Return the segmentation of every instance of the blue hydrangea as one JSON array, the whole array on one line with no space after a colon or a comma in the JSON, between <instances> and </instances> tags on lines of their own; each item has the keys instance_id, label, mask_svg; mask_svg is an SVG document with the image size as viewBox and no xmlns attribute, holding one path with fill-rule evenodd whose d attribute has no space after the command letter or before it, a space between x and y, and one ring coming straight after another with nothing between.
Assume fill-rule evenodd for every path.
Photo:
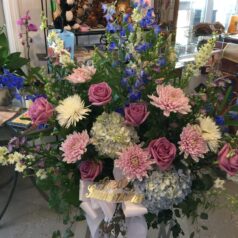
<instances>
[{"instance_id":1,"label":"blue hydrangea","mask_svg":"<svg viewBox=\"0 0 238 238\"><path fill-rule=\"evenodd\" d=\"M134 69L130 68L126 68L124 73L125 75L125 77L131 77L135 76L136 72Z\"/></svg>"},{"instance_id":2,"label":"blue hydrangea","mask_svg":"<svg viewBox=\"0 0 238 238\"><path fill-rule=\"evenodd\" d=\"M173 205L177 205L182 202L191 191L192 180L190 175L190 171L184 172L181 170L177 170L173 169L169 171L153 171L152 174L141 182L135 182L134 185L136 191L140 193L144 194L145 198L143 204L147 208L149 212L153 213L158 214L161 210L172 209Z\"/></svg>"},{"instance_id":3,"label":"blue hydrangea","mask_svg":"<svg viewBox=\"0 0 238 238\"><path fill-rule=\"evenodd\" d=\"M4 70L3 75L0 75L0 87L6 87L10 89L18 89L18 90L22 88L23 88L24 84L24 78L23 78L12 73L9 70L5 69Z\"/></svg>"},{"instance_id":4,"label":"blue hydrangea","mask_svg":"<svg viewBox=\"0 0 238 238\"><path fill-rule=\"evenodd\" d=\"M140 100L141 98L141 92L139 91L132 90L129 94L129 99L131 102L135 102Z\"/></svg>"}]
</instances>

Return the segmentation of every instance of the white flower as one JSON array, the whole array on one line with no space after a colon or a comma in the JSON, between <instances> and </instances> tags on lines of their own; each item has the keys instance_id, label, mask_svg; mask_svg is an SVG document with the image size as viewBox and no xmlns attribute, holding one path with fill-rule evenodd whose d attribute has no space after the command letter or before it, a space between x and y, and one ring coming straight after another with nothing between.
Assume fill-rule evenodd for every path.
<instances>
[{"instance_id":1,"label":"white flower","mask_svg":"<svg viewBox=\"0 0 238 238\"><path fill-rule=\"evenodd\" d=\"M71 56L69 52L67 50L63 49L63 51L62 49L60 53L60 57L59 59L60 63L64 65L65 66L70 65L68 64L73 64L73 60L71 60Z\"/></svg>"},{"instance_id":2,"label":"white flower","mask_svg":"<svg viewBox=\"0 0 238 238\"><path fill-rule=\"evenodd\" d=\"M9 152L7 148L8 147L2 146L0 146L0 156L3 156L8 154Z\"/></svg>"},{"instance_id":3,"label":"white flower","mask_svg":"<svg viewBox=\"0 0 238 238\"><path fill-rule=\"evenodd\" d=\"M60 102L60 105L56 107L56 110L58 114L57 116L57 120L58 120L60 125L64 127L68 128L72 125L76 126L76 123L85 118L91 110L89 108L85 107L84 103L80 97L80 96L75 94L75 95L69 97Z\"/></svg>"},{"instance_id":4,"label":"white flower","mask_svg":"<svg viewBox=\"0 0 238 238\"><path fill-rule=\"evenodd\" d=\"M20 172L24 172L24 171L27 167L24 163L20 162L17 162L15 166L15 171Z\"/></svg>"},{"instance_id":5,"label":"white flower","mask_svg":"<svg viewBox=\"0 0 238 238\"><path fill-rule=\"evenodd\" d=\"M217 152L217 151L219 147L219 141L221 138L221 133L219 128L212 119L213 118L207 117L200 117L199 119L198 117L199 125L203 139L206 141L209 147L212 152Z\"/></svg>"},{"instance_id":6,"label":"white flower","mask_svg":"<svg viewBox=\"0 0 238 238\"><path fill-rule=\"evenodd\" d=\"M19 163L24 157L23 155L17 152L13 152L15 153L9 154L8 159L8 163L11 164Z\"/></svg>"},{"instance_id":7,"label":"white flower","mask_svg":"<svg viewBox=\"0 0 238 238\"><path fill-rule=\"evenodd\" d=\"M57 36L58 38L56 31L51 31L48 35L47 39L49 42L50 43L51 43L56 40Z\"/></svg>"},{"instance_id":8,"label":"white flower","mask_svg":"<svg viewBox=\"0 0 238 238\"><path fill-rule=\"evenodd\" d=\"M137 8L136 7L133 11L132 15L131 16L132 20L137 23L141 21L143 17L143 15L142 11L141 11Z\"/></svg>"},{"instance_id":9,"label":"white flower","mask_svg":"<svg viewBox=\"0 0 238 238\"><path fill-rule=\"evenodd\" d=\"M0 156L0 165L3 165L4 166L8 164L8 162L5 156L1 155Z\"/></svg>"},{"instance_id":10,"label":"white flower","mask_svg":"<svg viewBox=\"0 0 238 238\"><path fill-rule=\"evenodd\" d=\"M218 178L214 181L214 188L224 190L225 189L224 186L225 181Z\"/></svg>"},{"instance_id":11,"label":"white flower","mask_svg":"<svg viewBox=\"0 0 238 238\"><path fill-rule=\"evenodd\" d=\"M36 177L40 179L41 180L46 179L47 178L47 174L45 170L43 169L39 169L36 173Z\"/></svg>"}]
</instances>

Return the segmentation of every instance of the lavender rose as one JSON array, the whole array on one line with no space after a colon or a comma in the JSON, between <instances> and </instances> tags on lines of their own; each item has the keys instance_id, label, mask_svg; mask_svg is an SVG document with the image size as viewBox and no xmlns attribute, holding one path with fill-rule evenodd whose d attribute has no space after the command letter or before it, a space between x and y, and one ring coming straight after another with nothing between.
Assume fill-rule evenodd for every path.
<instances>
[{"instance_id":1,"label":"lavender rose","mask_svg":"<svg viewBox=\"0 0 238 238\"><path fill-rule=\"evenodd\" d=\"M149 151L152 157L156 162L161 170L163 171L169 169L172 163L175 158L176 154L176 146L164 137L157 139L151 141L149 145Z\"/></svg>"},{"instance_id":2,"label":"lavender rose","mask_svg":"<svg viewBox=\"0 0 238 238\"><path fill-rule=\"evenodd\" d=\"M82 180L94 181L95 178L101 173L102 169L102 162L100 161L96 162L91 160L86 160L81 162L79 168Z\"/></svg>"},{"instance_id":3,"label":"lavender rose","mask_svg":"<svg viewBox=\"0 0 238 238\"><path fill-rule=\"evenodd\" d=\"M101 82L103 83L93 84L91 85L88 92L89 100L92 104L92 105L99 106L104 105L111 101L112 97L111 98L112 90L109 85L105 82Z\"/></svg>"},{"instance_id":4,"label":"lavender rose","mask_svg":"<svg viewBox=\"0 0 238 238\"><path fill-rule=\"evenodd\" d=\"M230 144L225 144L218 154L219 165L220 169L226 171L230 176L234 176L237 172L238 174L238 151L231 148Z\"/></svg>"},{"instance_id":5,"label":"lavender rose","mask_svg":"<svg viewBox=\"0 0 238 238\"><path fill-rule=\"evenodd\" d=\"M149 113L147 110L147 105L144 103L130 103L129 106L124 109L125 115L125 122L133 126L137 126L143 123L147 118L149 114Z\"/></svg>"},{"instance_id":6,"label":"lavender rose","mask_svg":"<svg viewBox=\"0 0 238 238\"><path fill-rule=\"evenodd\" d=\"M52 115L53 115L54 107L48 102L46 98L42 97L38 97L30 107L28 111L28 113L33 123L34 124L38 126L38 125L47 123L47 122Z\"/></svg>"}]
</instances>

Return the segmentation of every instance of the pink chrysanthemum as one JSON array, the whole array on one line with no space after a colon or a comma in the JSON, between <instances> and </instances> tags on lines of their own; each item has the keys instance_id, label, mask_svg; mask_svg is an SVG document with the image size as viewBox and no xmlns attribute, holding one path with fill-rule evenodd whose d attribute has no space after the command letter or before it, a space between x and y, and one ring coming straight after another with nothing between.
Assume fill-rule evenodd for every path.
<instances>
[{"instance_id":1,"label":"pink chrysanthemum","mask_svg":"<svg viewBox=\"0 0 238 238\"><path fill-rule=\"evenodd\" d=\"M201 134L197 128L195 126L188 124L183 130L180 136L181 141L179 142L180 148L181 153L184 153L186 159L189 155L192 157L193 161L194 159L196 162L200 159L198 158L204 158L204 154L208 152L208 149L206 141L203 138Z\"/></svg>"},{"instance_id":2,"label":"pink chrysanthemum","mask_svg":"<svg viewBox=\"0 0 238 238\"><path fill-rule=\"evenodd\" d=\"M123 173L126 177L128 180L132 180L137 179L141 181L143 177L148 177L147 172L148 170L152 169L151 164L155 163L154 162L154 161L150 159L150 155L148 151L143 150L140 146L136 145L132 146L131 146L119 153L119 157L120 158L115 161L115 166L121 169Z\"/></svg>"},{"instance_id":3,"label":"pink chrysanthemum","mask_svg":"<svg viewBox=\"0 0 238 238\"><path fill-rule=\"evenodd\" d=\"M76 84L79 83L84 83L90 81L92 77L96 72L96 69L94 67L90 66L85 66L80 68L74 69L73 73L66 78L68 80L72 83Z\"/></svg>"},{"instance_id":4,"label":"pink chrysanthemum","mask_svg":"<svg viewBox=\"0 0 238 238\"><path fill-rule=\"evenodd\" d=\"M69 164L72 163L74 163L81 159L81 156L87 151L86 147L89 143L89 136L86 130L81 133L77 133L75 132L72 134L68 135L66 139L62 144L60 148L64 153L63 156L64 156L63 161L64 161Z\"/></svg>"},{"instance_id":5,"label":"pink chrysanthemum","mask_svg":"<svg viewBox=\"0 0 238 238\"><path fill-rule=\"evenodd\" d=\"M179 88L174 88L173 86L169 85L166 86L162 85L158 85L156 90L157 90L158 97L153 95L149 96L148 97L152 100L151 104L159 108L164 111L163 114L167 117L169 116L171 112L177 112L182 114L186 114L191 111L191 107L189 104L189 100L185 95L183 91Z\"/></svg>"}]
</instances>

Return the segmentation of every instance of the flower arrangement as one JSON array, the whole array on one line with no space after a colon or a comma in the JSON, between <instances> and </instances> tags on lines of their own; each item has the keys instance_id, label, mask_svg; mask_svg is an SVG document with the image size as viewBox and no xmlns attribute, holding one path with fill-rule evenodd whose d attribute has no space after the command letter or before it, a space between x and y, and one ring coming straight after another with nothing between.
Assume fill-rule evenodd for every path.
<instances>
[{"instance_id":1,"label":"flower arrangement","mask_svg":"<svg viewBox=\"0 0 238 238\"><path fill-rule=\"evenodd\" d=\"M36 176L38 185L49 193L50 206L64 215L64 221L72 226L73 221L78 221L86 217L92 236L98 238L100 234L113 232L117 238L120 233L126 237L135 237L135 224L139 227L140 237L146 237L147 227L157 228L161 223L172 222L171 228L174 238L183 233L178 220L183 214L188 217L206 219L207 215L200 208L207 209L213 196L206 196L216 192L228 175L238 174L238 152L237 148L238 136L228 134L228 125L237 125L236 117L237 107L234 103L235 94L231 100L232 90L228 80L218 77L217 72L211 72L205 87L200 89L195 93L188 93L186 87L201 66L205 65L214 46L215 39L211 39L198 53L193 64L189 64L180 78L174 73L175 60L173 47L156 23L153 11L143 0L133 5L133 12L116 15L115 4L102 5L108 22L106 35L108 43L104 49L96 48L93 63L86 65L69 64L53 65L51 75L44 76L46 98L37 98L29 110L29 115L35 125L48 124L48 130L42 132L36 144L33 134L25 139L17 138L9 142L9 148L0 147L0 164L15 164L17 171ZM54 52L61 51L62 42L56 42L56 36L50 34L54 47ZM77 207L78 213L71 218L70 210L71 206ZM68 228L64 237L72 237L72 232ZM47 136L55 137L55 141L43 140ZM54 237L61 237L59 231L54 233ZM123 228L122 222L126 223L127 231Z\"/></svg>"}]
</instances>

